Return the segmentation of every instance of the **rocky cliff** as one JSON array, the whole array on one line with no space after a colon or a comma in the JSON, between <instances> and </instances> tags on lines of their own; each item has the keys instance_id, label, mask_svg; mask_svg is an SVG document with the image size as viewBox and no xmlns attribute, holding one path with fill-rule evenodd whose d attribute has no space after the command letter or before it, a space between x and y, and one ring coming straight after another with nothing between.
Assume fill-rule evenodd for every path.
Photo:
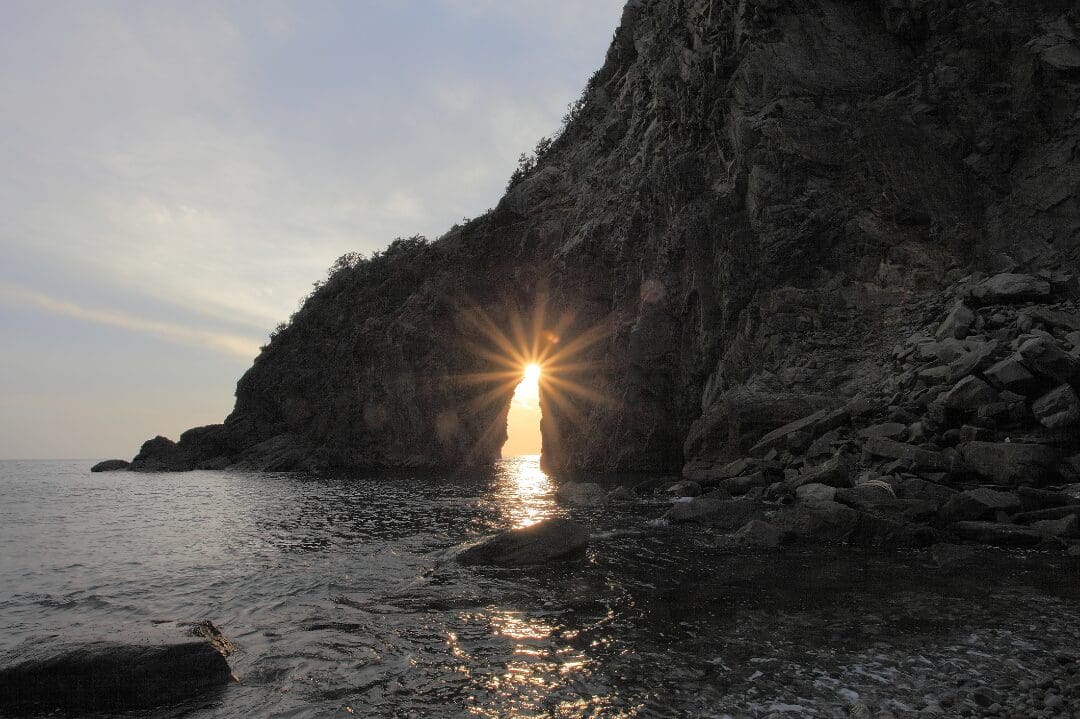
<instances>
[{"instance_id":1,"label":"rocky cliff","mask_svg":"<svg viewBox=\"0 0 1080 719\"><path fill-rule=\"evenodd\" d=\"M1078 295L1072 276L1080 256L1080 3L1050 0L630 0L607 55L561 135L518 175L496 208L431 242L402 240L372 259L340 267L273 339L238 383L235 409L223 424L191 429L176 443L160 437L145 443L131 468L144 470L236 466L272 469L480 464L497 458L520 357L547 357L542 392L544 460L551 470L650 470L706 473L747 452L763 435L802 416L859 403L879 413L907 405L908 421L928 414L927 435L910 440L939 450L952 421L930 410L958 378L927 375L892 348L924 326L933 329L987 276L1004 273L1046 283L1047 293L1007 301L1069 302ZM1009 325L1018 338L1016 307L972 321L971 335ZM1061 330L1036 322L1068 352ZM1060 434L1037 441L1069 445Z\"/></svg>"}]
</instances>

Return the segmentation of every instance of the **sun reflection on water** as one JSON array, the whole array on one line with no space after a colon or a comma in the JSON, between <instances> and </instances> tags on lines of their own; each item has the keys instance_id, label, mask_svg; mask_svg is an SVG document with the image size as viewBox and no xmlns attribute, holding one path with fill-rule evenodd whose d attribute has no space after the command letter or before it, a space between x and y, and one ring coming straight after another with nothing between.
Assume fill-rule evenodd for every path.
<instances>
[{"instance_id":1,"label":"sun reflection on water","mask_svg":"<svg viewBox=\"0 0 1080 719\"><path fill-rule=\"evenodd\" d=\"M511 525L516 528L529 526L553 515L556 507L554 496L555 485L540 466L540 455L523 455L502 460L500 464L501 470L495 494L496 501L508 517Z\"/></svg>"}]
</instances>

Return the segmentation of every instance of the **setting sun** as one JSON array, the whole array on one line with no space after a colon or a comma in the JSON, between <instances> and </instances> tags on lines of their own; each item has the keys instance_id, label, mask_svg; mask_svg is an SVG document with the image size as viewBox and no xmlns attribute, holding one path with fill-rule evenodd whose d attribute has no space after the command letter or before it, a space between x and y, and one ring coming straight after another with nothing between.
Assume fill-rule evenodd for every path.
<instances>
[{"instance_id":1,"label":"setting sun","mask_svg":"<svg viewBox=\"0 0 1080 719\"><path fill-rule=\"evenodd\" d=\"M540 366L535 363L526 364L524 371L524 381L534 383L539 381L542 371Z\"/></svg>"}]
</instances>

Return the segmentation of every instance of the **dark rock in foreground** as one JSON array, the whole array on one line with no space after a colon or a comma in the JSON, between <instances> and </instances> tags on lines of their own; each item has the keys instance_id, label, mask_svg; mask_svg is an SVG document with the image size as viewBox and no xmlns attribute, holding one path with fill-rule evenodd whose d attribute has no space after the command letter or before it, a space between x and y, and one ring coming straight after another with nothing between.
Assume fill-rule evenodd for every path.
<instances>
[{"instance_id":1,"label":"dark rock in foreground","mask_svg":"<svg viewBox=\"0 0 1080 719\"><path fill-rule=\"evenodd\" d=\"M504 531L467 548L455 557L460 563L468 565L489 565L512 567L531 565L570 558L582 554L589 543L589 533L584 527L573 521L555 518L542 521L527 527Z\"/></svg>"},{"instance_id":2,"label":"dark rock in foreground","mask_svg":"<svg viewBox=\"0 0 1080 719\"><path fill-rule=\"evenodd\" d=\"M128 461L120 459L108 459L91 466L91 472L105 472L110 471L125 470L129 468L130 464Z\"/></svg>"},{"instance_id":3,"label":"dark rock in foreground","mask_svg":"<svg viewBox=\"0 0 1080 719\"><path fill-rule=\"evenodd\" d=\"M177 625L132 637L76 643L32 642L12 650L0 660L0 715L15 716L57 711L68 713L112 712L163 706L202 696L229 683L233 677L225 656L233 647L211 623L204 622L194 627Z\"/></svg>"}]
</instances>

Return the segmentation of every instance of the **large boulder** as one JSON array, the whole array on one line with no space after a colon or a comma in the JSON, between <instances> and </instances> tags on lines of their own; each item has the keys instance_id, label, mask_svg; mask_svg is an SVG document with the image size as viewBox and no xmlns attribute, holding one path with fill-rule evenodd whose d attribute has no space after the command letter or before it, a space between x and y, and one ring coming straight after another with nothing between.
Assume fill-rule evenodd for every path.
<instances>
[{"instance_id":1,"label":"large boulder","mask_svg":"<svg viewBox=\"0 0 1080 719\"><path fill-rule=\"evenodd\" d=\"M748 499L724 499L706 496L677 501L663 516L671 523L700 523L723 529L733 530L745 524L753 515L758 507L757 503Z\"/></svg>"},{"instance_id":2,"label":"large boulder","mask_svg":"<svg viewBox=\"0 0 1080 719\"><path fill-rule=\"evenodd\" d=\"M969 299L981 304L987 304L1017 302L1029 299L1036 299L1048 296L1052 290L1048 281L1030 275L1011 273L1001 273L988 278L968 290Z\"/></svg>"},{"instance_id":3,"label":"large boulder","mask_svg":"<svg viewBox=\"0 0 1080 719\"><path fill-rule=\"evenodd\" d=\"M1060 462L1060 454L1052 448L1043 445L1014 442L994 442L972 441L960 446L960 459L966 469L991 480L996 484L1013 486L1022 485L1042 486L1051 482L1057 477L1057 469Z\"/></svg>"},{"instance_id":4,"label":"large boulder","mask_svg":"<svg viewBox=\"0 0 1080 719\"><path fill-rule=\"evenodd\" d=\"M167 625L140 632L87 641L32 641L8 651L0 660L0 715L13 716L58 712L66 714L110 713L164 706L189 700L219 690L231 681L232 673L225 657L233 647L211 623L204 622L194 626Z\"/></svg>"},{"instance_id":5,"label":"large boulder","mask_svg":"<svg viewBox=\"0 0 1080 719\"><path fill-rule=\"evenodd\" d=\"M491 565L505 567L519 567L572 558L581 555L588 546L589 534L586 528L574 521L558 518L551 518L526 527L503 531L465 548L456 555L457 562L467 565Z\"/></svg>"},{"instance_id":6,"label":"large boulder","mask_svg":"<svg viewBox=\"0 0 1080 719\"><path fill-rule=\"evenodd\" d=\"M834 501L808 501L797 503L775 518L776 525L800 541L817 544L824 543L841 543L885 549L907 548L925 546L933 543L937 537L928 528L910 525L856 510Z\"/></svg>"},{"instance_id":7,"label":"large boulder","mask_svg":"<svg viewBox=\"0 0 1080 719\"><path fill-rule=\"evenodd\" d=\"M129 468L130 464L128 461L120 459L108 459L91 466L91 472L103 472L125 470Z\"/></svg>"}]
</instances>

